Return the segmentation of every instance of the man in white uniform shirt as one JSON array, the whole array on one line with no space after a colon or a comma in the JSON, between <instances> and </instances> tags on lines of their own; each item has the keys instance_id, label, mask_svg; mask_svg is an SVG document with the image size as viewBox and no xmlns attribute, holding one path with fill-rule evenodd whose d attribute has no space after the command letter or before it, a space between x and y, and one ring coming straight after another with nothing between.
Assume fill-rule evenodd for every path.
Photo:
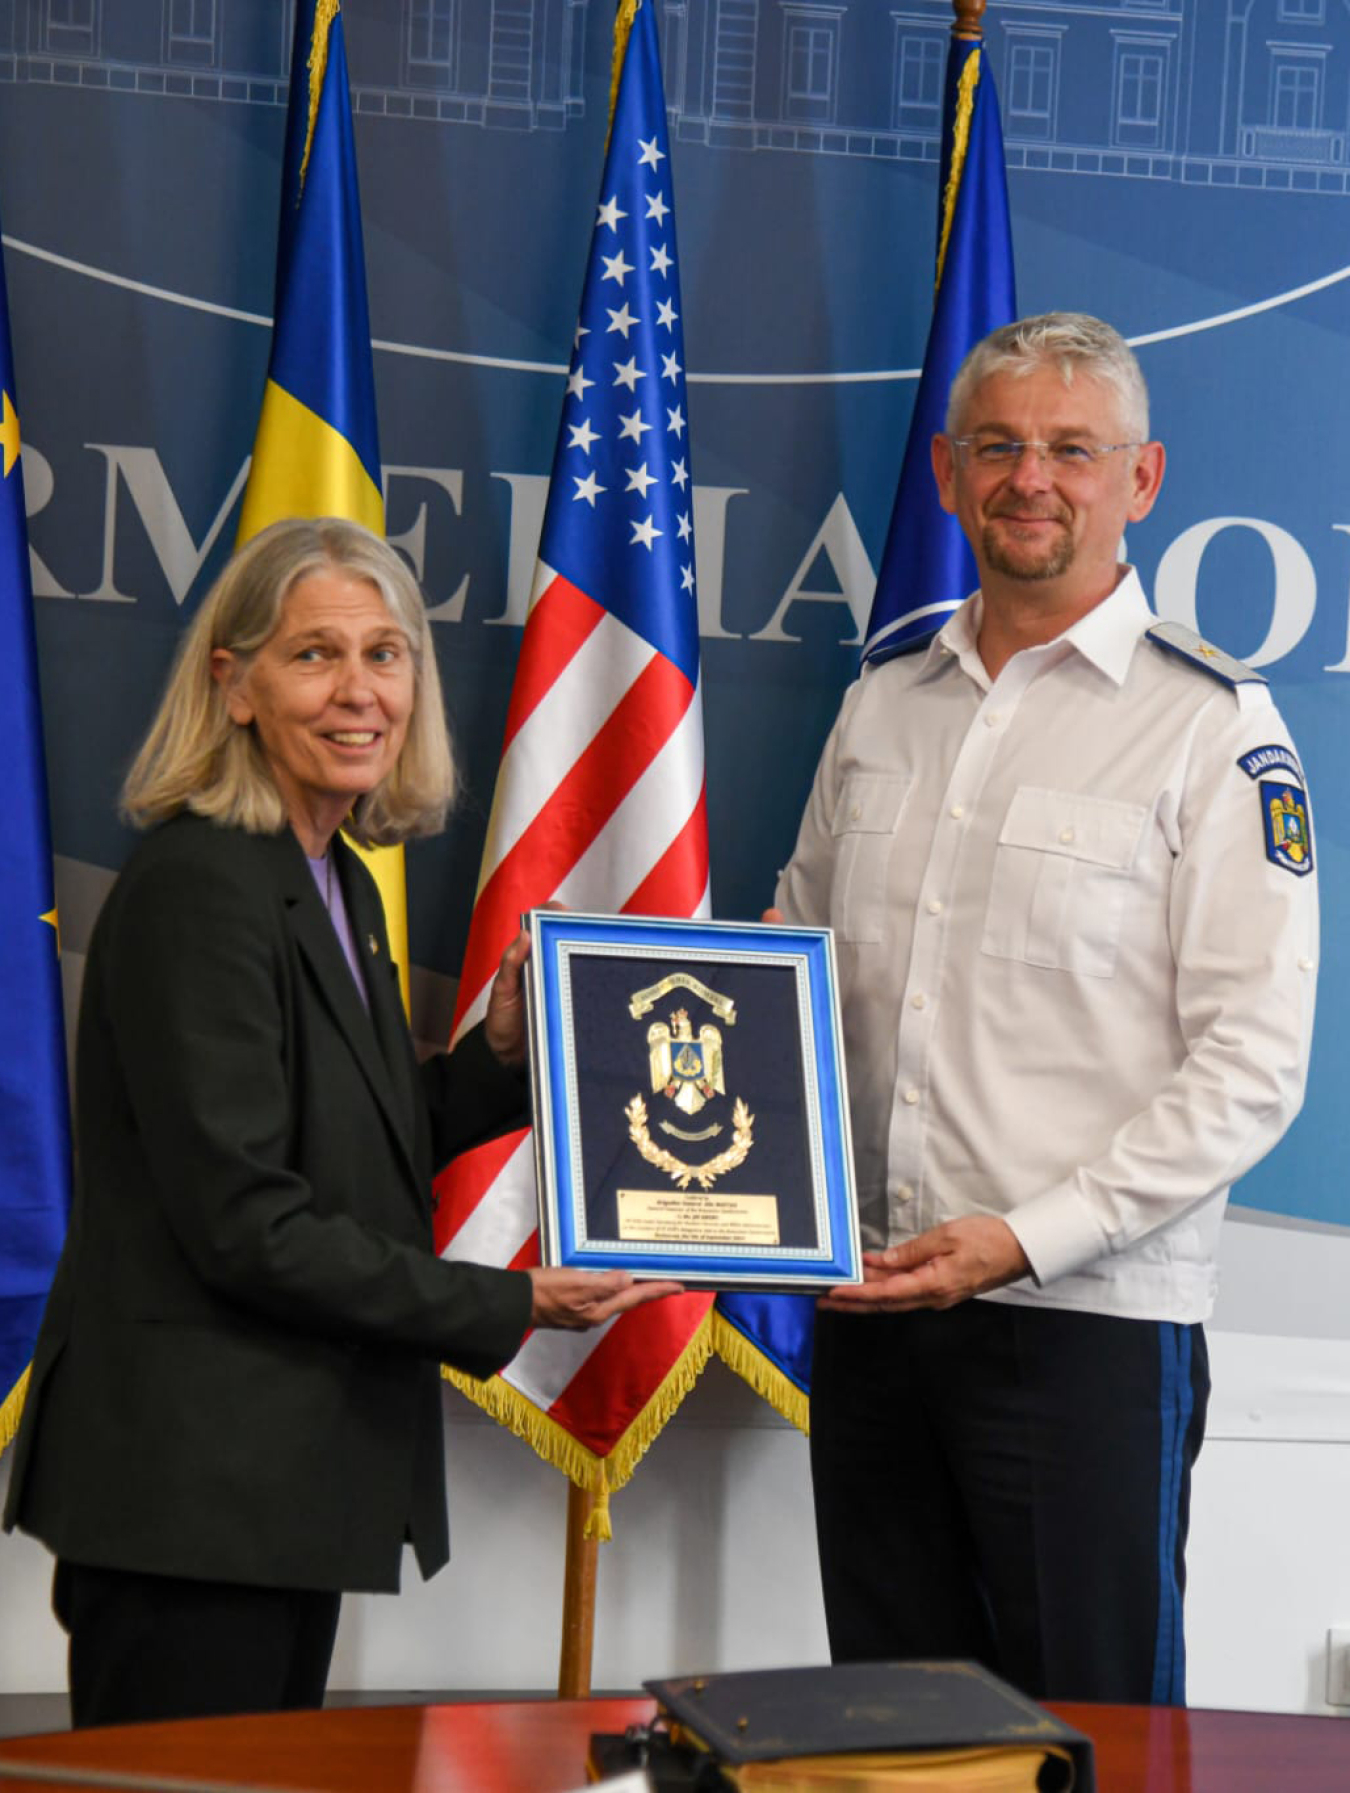
<instances>
[{"instance_id":1,"label":"man in white uniform shirt","mask_svg":"<svg viewBox=\"0 0 1350 1793\"><path fill-rule=\"evenodd\" d=\"M962 522L982 584L925 648L866 671L844 698L776 901L790 920L836 928L867 1281L821 1304L812 1387L812 1466L830 1642L836 1660L971 1655L1041 1698L1184 1703L1182 1600L1191 1467L1202 1441L1209 1379L1202 1323L1212 1309L1219 1228L1229 1186L1275 1144L1301 1105L1313 1013L1317 924L1307 784L1261 675L1151 615L1136 573L1117 559L1124 528L1149 514L1163 478L1164 447L1148 439L1148 397L1135 356L1111 327L1074 313L1011 324L977 347L958 374L932 460L942 505Z\"/></svg>"}]
</instances>

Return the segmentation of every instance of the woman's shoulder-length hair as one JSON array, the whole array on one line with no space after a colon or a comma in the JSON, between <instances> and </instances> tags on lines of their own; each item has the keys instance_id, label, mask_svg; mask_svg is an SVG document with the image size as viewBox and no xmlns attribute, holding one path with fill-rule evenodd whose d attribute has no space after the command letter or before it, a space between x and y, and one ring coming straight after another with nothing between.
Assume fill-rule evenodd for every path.
<instances>
[{"instance_id":1,"label":"woman's shoulder-length hair","mask_svg":"<svg viewBox=\"0 0 1350 1793\"><path fill-rule=\"evenodd\" d=\"M182 639L159 709L127 775L121 795L121 815L134 826L147 827L185 810L255 833L281 833L289 819L255 728L233 723L211 664L214 650L228 649L241 672L278 627L287 595L308 575L331 570L372 583L407 639L414 668L414 702L406 738L396 766L375 789L357 798L346 827L361 845L388 845L439 831L455 794L455 773L430 627L420 590L408 567L382 539L354 521L326 519L284 519L258 534L233 556L208 594Z\"/></svg>"}]
</instances>

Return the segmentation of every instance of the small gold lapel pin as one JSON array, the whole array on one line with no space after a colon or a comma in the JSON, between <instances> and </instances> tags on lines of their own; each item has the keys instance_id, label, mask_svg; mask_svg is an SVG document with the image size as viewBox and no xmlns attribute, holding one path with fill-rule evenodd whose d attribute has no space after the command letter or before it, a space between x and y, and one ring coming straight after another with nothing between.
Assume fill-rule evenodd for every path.
<instances>
[{"instance_id":1,"label":"small gold lapel pin","mask_svg":"<svg viewBox=\"0 0 1350 1793\"><path fill-rule=\"evenodd\" d=\"M371 932L367 937L368 948L372 956L378 956L379 950L379 944L375 935Z\"/></svg>"}]
</instances>

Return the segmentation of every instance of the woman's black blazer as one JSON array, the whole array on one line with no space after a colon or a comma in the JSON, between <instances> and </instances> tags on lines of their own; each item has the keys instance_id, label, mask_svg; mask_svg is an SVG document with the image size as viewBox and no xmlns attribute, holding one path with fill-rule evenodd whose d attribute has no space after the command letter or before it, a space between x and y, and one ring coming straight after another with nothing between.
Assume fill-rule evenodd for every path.
<instances>
[{"instance_id":1,"label":"woman's black blazer","mask_svg":"<svg viewBox=\"0 0 1350 1793\"><path fill-rule=\"evenodd\" d=\"M511 1358L529 1326L530 1286L525 1275L439 1260L432 1249L431 1176L441 1162L519 1117L524 1088L475 1035L419 1071L405 1022L375 886L353 853L333 845L370 996L367 1011L295 835L257 836L184 814L141 841L112 890L93 934L83 990L76 1062L77 1179L71 1226L40 1331L5 1514L69 1562L262 1585L335 1590L396 1588L405 1538L429 1575L448 1557L438 1364L486 1377Z\"/></svg>"}]
</instances>

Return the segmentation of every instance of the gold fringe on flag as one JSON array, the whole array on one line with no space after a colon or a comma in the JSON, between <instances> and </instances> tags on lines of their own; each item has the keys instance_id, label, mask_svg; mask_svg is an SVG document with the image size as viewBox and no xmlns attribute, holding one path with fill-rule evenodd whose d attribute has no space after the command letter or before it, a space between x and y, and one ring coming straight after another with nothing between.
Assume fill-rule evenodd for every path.
<instances>
[{"instance_id":1,"label":"gold fringe on flag","mask_svg":"<svg viewBox=\"0 0 1350 1793\"><path fill-rule=\"evenodd\" d=\"M755 1393L765 1400L786 1420L805 1435L809 1436L809 1397L760 1351L752 1345L741 1332L714 1309L711 1314L713 1350L726 1366L748 1383Z\"/></svg>"},{"instance_id":2,"label":"gold fringe on flag","mask_svg":"<svg viewBox=\"0 0 1350 1793\"><path fill-rule=\"evenodd\" d=\"M340 9L340 0L317 0L310 50L307 65L309 76L309 104L305 147L300 171L297 201L303 191L326 73L329 36L333 22Z\"/></svg>"},{"instance_id":3,"label":"gold fringe on flag","mask_svg":"<svg viewBox=\"0 0 1350 1793\"><path fill-rule=\"evenodd\" d=\"M975 92L979 79L981 51L977 48L967 58L959 79L948 180L943 194L943 210L935 288L940 287L949 237L961 184L968 147Z\"/></svg>"},{"instance_id":4,"label":"gold fringe on flag","mask_svg":"<svg viewBox=\"0 0 1350 1793\"><path fill-rule=\"evenodd\" d=\"M23 1372L8 1395L0 1405L0 1455L7 1448L17 1434L30 1376L30 1365Z\"/></svg>"},{"instance_id":5,"label":"gold fringe on flag","mask_svg":"<svg viewBox=\"0 0 1350 1793\"><path fill-rule=\"evenodd\" d=\"M595 1497L594 1505L583 1529L583 1538L588 1541L593 1540L603 1543L612 1541L613 1533L610 1515L608 1490L602 1490Z\"/></svg>"},{"instance_id":6,"label":"gold fringe on flag","mask_svg":"<svg viewBox=\"0 0 1350 1793\"><path fill-rule=\"evenodd\" d=\"M711 1309L669 1372L606 1457L597 1456L499 1376L482 1383L444 1365L441 1376L495 1420L526 1441L541 1458L582 1488L595 1492L599 1498L585 1533L607 1543L612 1537L607 1496L626 1485L644 1454L693 1386L713 1351Z\"/></svg>"},{"instance_id":7,"label":"gold fringe on flag","mask_svg":"<svg viewBox=\"0 0 1350 1793\"><path fill-rule=\"evenodd\" d=\"M607 153L613 121L621 75L633 22L642 0L619 0L614 28L608 120L605 147Z\"/></svg>"}]
</instances>

